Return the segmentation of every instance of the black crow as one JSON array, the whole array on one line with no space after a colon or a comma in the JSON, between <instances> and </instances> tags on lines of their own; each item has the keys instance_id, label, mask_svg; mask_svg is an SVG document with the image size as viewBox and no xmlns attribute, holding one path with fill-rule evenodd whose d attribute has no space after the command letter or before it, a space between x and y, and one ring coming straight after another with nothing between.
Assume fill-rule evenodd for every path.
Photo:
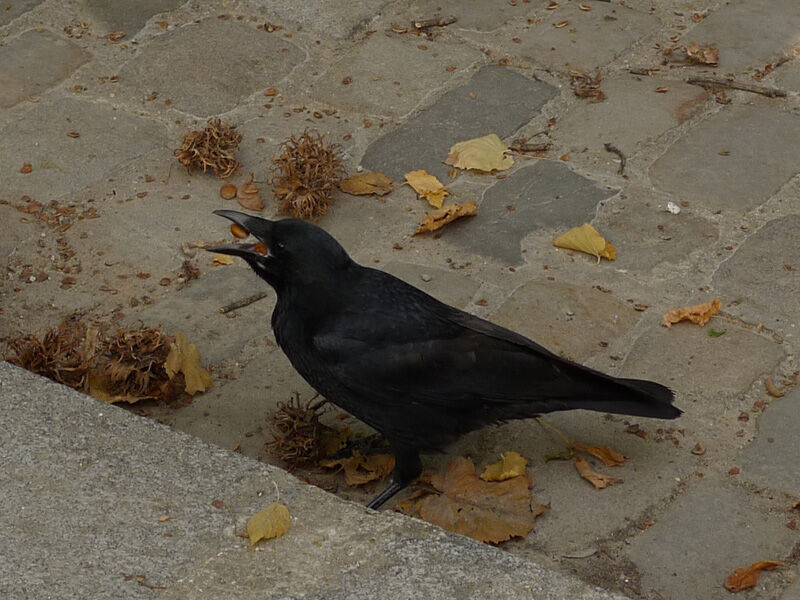
<instances>
[{"instance_id":1,"label":"black crow","mask_svg":"<svg viewBox=\"0 0 800 600\"><path fill-rule=\"evenodd\" d=\"M390 485L368 505L376 509L422 473L421 451L437 451L459 435L489 424L562 410L579 409L666 419L677 418L682 412L672 405L673 391L652 381L616 378L562 358L524 336L447 305L390 274L357 264L331 235L318 226L294 218L272 221L230 210L214 210L257 238L258 242L228 245L208 250L242 257L259 276L274 288L278 298L271 320L276 340L300 375L328 400L357 417L385 436L397 461Z\"/></svg>"}]
</instances>

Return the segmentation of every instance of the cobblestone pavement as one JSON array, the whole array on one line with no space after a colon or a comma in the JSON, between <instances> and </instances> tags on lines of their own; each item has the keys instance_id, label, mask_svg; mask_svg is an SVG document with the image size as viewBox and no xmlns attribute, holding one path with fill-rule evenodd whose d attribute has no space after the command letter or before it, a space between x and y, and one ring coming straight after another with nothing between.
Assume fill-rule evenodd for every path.
<instances>
[{"instance_id":1,"label":"cobblestone pavement","mask_svg":"<svg viewBox=\"0 0 800 600\"><path fill-rule=\"evenodd\" d=\"M455 305L531 336L558 353L613 374L649 378L673 386L685 415L674 424L574 412L547 418L571 439L612 446L631 458L619 473L625 482L598 492L577 477L570 462L542 460L564 446L532 420L488 428L459 440L447 454L472 456L481 466L511 448L530 458L537 500L552 506L527 539L504 544L505 550L634 598L690 600L728 598L722 582L729 572L758 560L783 560L788 566L765 574L743 598L797 599L800 551L800 421L797 348L800 341L800 10L798 0L691 2L501 0L416 2L228 1L5 0L0 7L0 253L3 258L0 335L40 330L71 312L186 331L215 370L216 387L179 410L152 406L152 415L179 429L266 461L267 411L294 393L312 395L276 347L267 323L274 295L225 317L217 308L256 291L260 285L245 266L211 267L211 256L194 256L202 276L181 290L176 286L186 240L221 240L226 227L209 212L232 203L221 199L216 176L187 173L172 157L183 133L218 115L242 133L236 184L252 171L266 199L270 194L271 159L282 140L311 126L342 147L348 172L375 168L400 181L407 171L424 168L444 180L455 202L476 201L480 214L427 237L411 235L427 208L406 185L380 200L342 195L320 224L335 235L358 261L384 269ZM443 162L452 143L490 133L550 145L539 157L517 155L512 170L496 175L461 174L452 181ZM615 245L620 256L612 263L552 247L553 236L588 220ZM716 298L725 305L708 326L659 326L664 310ZM602 103L575 97L569 74L576 71L601 74ZM689 84L691 77L716 77L786 91L780 96ZM682 48L694 42L719 49L719 66L688 63ZM456 16L448 26L411 31L413 19ZM17 209L40 203L51 226ZM766 394L765 377L786 393L780 399ZM442 467L449 456L430 456L425 466ZM360 500L367 496L340 488L340 494ZM264 216L277 214L270 199Z\"/></svg>"}]
</instances>

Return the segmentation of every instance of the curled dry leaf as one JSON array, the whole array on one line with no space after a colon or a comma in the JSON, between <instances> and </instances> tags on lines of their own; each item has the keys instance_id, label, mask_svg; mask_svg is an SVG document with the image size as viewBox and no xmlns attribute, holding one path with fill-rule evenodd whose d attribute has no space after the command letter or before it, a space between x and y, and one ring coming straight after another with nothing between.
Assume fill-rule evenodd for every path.
<instances>
[{"instance_id":1,"label":"curled dry leaf","mask_svg":"<svg viewBox=\"0 0 800 600\"><path fill-rule=\"evenodd\" d=\"M262 540L267 540L281 537L287 533L291 527L291 517L287 507L280 502L276 502L265 509L257 513L249 518L246 526L251 547Z\"/></svg>"},{"instance_id":2,"label":"curled dry leaf","mask_svg":"<svg viewBox=\"0 0 800 600\"><path fill-rule=\"evenodd\" d=\"M735 593L755 586L763 570L772 570L780 566L785 566L784 562L772 560L770 561L758 561L745 568L738 568L725 579L724 586L728 591Z\"/></svg>"},{"instance_id":3,"label":"curled dry leaf","mask_svg":"<svg viewBox=\"0 0 800 600\"><path fill-rule=\"evenodd\" d=\"M423 170L415 170L405 174L405 178L407 182L417 193L421 197L426 198L431 206L438 209L443 206L444 197L450 193L437 178Z\"/></svg>"},{"instance_id":4,"label":"curled dry leaf","mask_svg":"<svg viewBox=\"0 0 800 600\"><path fill-rule=\"evenodd\" d=\"M360 486L375 481L382 480L392 472L395 466L394 456L386 454L380 454L365 456L356 453L351 457L340 459L327 459L320 461L320 465L327 468L343 468L346 483L351 486Z\"/></svg>"},{"instance_id":5,"label":"curled dry leaf","mask_svg":"<svg viewBox=\"0 0 800 600\"><path fill-rule=\"evenodd\" d=\"M624 464L629 458L617 452L608 446L587 446L575 443L571 446L576 450L582 451L592 455L600 460L607 466L618 466Z\"/></svg>"},{"instance_id":6,"label":"curled dry leaf","mask_svg":"<svg viewBox=\"0 0 800 600\"><path fill-rule=\"evenodd\" d=\"M614 484L623 482L621 478L612 477L598 473L592 469L591 465L582 457L578 455L575 458L575 466L581 476L582 477L594 485L595 489L602 489Z\"/></svg>"},{"instance_id":7,"label":"curled dry leaf","mask_svg":"<svg viewBox=\"0 0 800 600\"><path fill-rule=\"evenodd\" d=\"M614 246L600 235L594 227L587 223L572 229L553 240L553 244L558 247L575 250L596 256L599 264L601 258L605 258L609 260L615 260L617 255Z\"/></svg>"},{"instance_id":8,"label":"curled dry leaf","mask_svg":"<svg viewBox=\"0 0 800 600\"><path fill-rule=\"evenodd\" d=\"M236 195L238 203L244 208L254 211L258 211L264 209L264 203L260 195L258 187L254 184L253 185L254 174L251 172L248 178L240 187Z\"/></svg>"},{"instance_id":9,"label":"curled dry leaf","mask_svg":"<svg viewBox=\"0 0 800 600\"><path fill-rule=\"evenodd\" d=\"M493 133L482 137L475 138L457 143L451 147L449 154L444 163L460 169L468 169L489 172L495 170L500 171L509 169L514 163L513 158L508 155L509 149L502 141L497 134Z\"/></svg>"},{"instance_id":10,"label":"curled dry leaf","mask_svg":"<svg viewBox=\"0 0 800 600\"><path fill-rule=\"evenodd\" d=\"M666 311L662 319L661 325L670 328L672 324L677 323L684 320L688 320L703 327L710 319L715 314L719 311L722 306L721 300L715 298L712 301L692 306L683 307Z\"/></svg>"},{"instance_id":11,"label":"curled dry leaf","mask_svg":"<svg viewBox=\"0 0 800 600\"><path fill-rule=\"evenodd\" d=\"M477 207L474 202L469 202L462 205L454 203L427 214L425 218L420 223L414 235L426 232L434 231L459 218L467 216L473 216L477 214Z\"/></svg>"},{"instance_id":12,"label":"curled dry leaf","mask_svg":"<svg viewBox=\"0 0 800 600\"><path fill-rule=\"evenodd\" d=\"M228 183L225 184L220 187L220 194L223 199L229 200L234 198L237 194L237 188L235 185Z\"/></svg>"},{"instance_id":13,"label":"curled dry leaf","mask_svg":"<svg viewBox=\"0 0 800 600\"><path fill-rule=\"evenodd\" d=\"M365 173L357 174L341 181L338 187L344 192L353 195L369 195L374 194L380 196L387 194L392 190L392 179L380 172L376 171L371 171Z\"/></svg>"},{"instance_id":14,"label":"curled dry leaf","mask_svg":"<svg viewBox=\"0 0 800 600\"><path fill-rule=\"evenodd\" d=\"M707 44L701 47L700 45L694 42L685 48L688 61L693 63L713 66L717 66L719 62L719 50Z\"/></svg>"},{"instance_id":15,"label":"curled dry leaf","mask_svg":"<svg viewBox=\"0 0 800 600\"><path fill-rule=\"evenodd\" d=\"M484 542L496 544L514 537L525 537L534 527L536 517L549 510L547 506L541 505L533 500L530 490L531 480L526 474L499 482L487 482L480 479L471 460L460 457L450 462L445 473L423 473L419 480L434 487L432 491L418 490L410 499L398 504L396 509L408 515L417 517L451 531L465 535Z\"/></svg>"},{"instance_id":16,"label":"curled dry leaf","mask_svg":"<svg viewBox=\"0 0 800 600\"><path fill-rule=\"evenodd\" d=\"M514 451L508 451L503 454L500 461L487 466L481 475L481 479L485 481L501 481L526 474L527 459Z\"/></svg>"},{"instance_id":17,"label":"curled dry leaf","mask_svg":"<svg viewBox=\"0 0 800 600\"><path fill-rule=\"evenodd\" d=\"M185 380L185 391L191 395L204 391L212 385L211 375L201 365L200 355L196 346L189 342L185 334L178 332L175 336L175 341L171 344L169 354L164 365L170 378L174 377L179 372L183 373Z\"/></svg>"},{"instance_id":18,"label":"curled dry leaf","mask_svg":"<svg viewBox=\"0 0 800 600\"><path fill-rule=\"evenodd\" d=\"M770 377L766 377L765 382L764 380L766 390L770 396L778 398L784 396L784 392L780 390L775 386Z\"/></svg>"},{"instance_id":19,"label":"curled dry leaf","mask_svg":"<svg viewBox=\"0 0 800 600\"><path fill-rule=\"evenodd\" d=\"M234 257L229 255L214 253L212 261L213 266L233 265L235 262Z\"/></svg>"}]
</instances>

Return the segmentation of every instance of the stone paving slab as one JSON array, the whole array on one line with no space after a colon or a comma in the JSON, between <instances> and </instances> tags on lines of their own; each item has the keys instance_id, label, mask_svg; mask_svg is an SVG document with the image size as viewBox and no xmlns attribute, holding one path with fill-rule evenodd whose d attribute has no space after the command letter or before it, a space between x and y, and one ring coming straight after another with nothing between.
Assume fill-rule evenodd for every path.
<instances>
[{"instance_id":1,"label":"stone paving slab","mask_svg":"<svg viewBox=\"0 0 800 600\"><path fill-rule=\"evenodd\" d=\"M43 0L16 0L13 2L5 4L4 10L0 11L0 27L7 25L13 21L14 19L27 12L39 5L42 4Z\"/></svg>"},{"instance_id":2,"label":"stone paving slab","mask_svg":"<svg viewBox=\"0 0 800 600\"><path fill-rule=\"evenodd\" d=\"M134 2L127 2L119 3L114 0L85 0L85 7L96 28L100 29L104 33L112 31L123 31L128 39L134 38L138 32L142 29L149 19L158 14L172 10L184 4L183 0L138 0Z\"/></svg>"},{"instance_id":3,"label":"stone paving slab","mask_svg":"<svg viewBox=\"0 0 800 600\"><path fill-rule=\"evenodd\" d=\"M300 3L287 3L281 0L251 0L252 6L264 13L276 24L287 22L295 24L302 29L309 29L319 34L341 40L348 39L365 32L373 18L388 4L388 0L355 0L345 3L334 3L323 0L311 0Z\"/></svg>"}]
</instances>

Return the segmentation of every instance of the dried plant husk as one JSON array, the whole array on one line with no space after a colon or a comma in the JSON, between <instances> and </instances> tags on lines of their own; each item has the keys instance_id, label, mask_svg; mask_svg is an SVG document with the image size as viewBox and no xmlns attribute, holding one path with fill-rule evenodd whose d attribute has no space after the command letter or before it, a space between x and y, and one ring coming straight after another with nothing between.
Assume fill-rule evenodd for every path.
<instances>
[{"instance_id":1,"label":"dried plant husk","mask_svg":"<svg viewBox=\"0 0 800 600\"><path fill-rule=\"evenodd\" d=\"M277 409L271 414L271 420L273 440L266 443L267 447L291 469L316 461L323 455L322 435L327 428L321 424L319 418L318 405L311 406L313 399L306 402L301 401L298 395L285 402L279 402Z\"/></svg>"},{"instance_id":2,"label":"dried plant husk","mask_svg":"<svg viewBox=\"0 0 800 600\"><path fill-rule=\"evenodd\" d=\"M220 178L226 178L233 174L239 166L239 161L234 156L242 137L229 123L222 123L220 119L210 119L204 129L191 131L185 135L181 147L175 150L174 154L181 163L190 171L194 169L202 169L204 173L210 167Z\"/></svg>"},{"instance_id":3,"label":"dried plant husk","mask_svg":"<svg viewBox=\"0 0 800 600\"><path fill-rule=\"evenodd\" d=\"M276 166L276 173L272 180L275 195L279 202L280 210L297 218L315 220L326 213L333 200L333 194L345 173L341 163L340 147L336 144L326 145L318 131L307 130L299 137L292 136L281 144L282 153L272 161Z\"/></svg>"}]
</instances>

